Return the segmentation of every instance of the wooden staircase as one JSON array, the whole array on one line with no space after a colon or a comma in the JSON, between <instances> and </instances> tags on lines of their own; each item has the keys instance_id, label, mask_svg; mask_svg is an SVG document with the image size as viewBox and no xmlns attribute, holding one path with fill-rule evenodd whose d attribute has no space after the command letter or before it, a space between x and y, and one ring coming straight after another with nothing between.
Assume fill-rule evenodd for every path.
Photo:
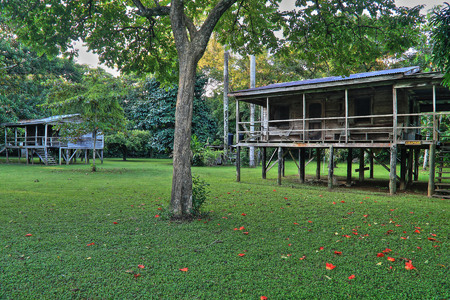
<instances>
[{"instance_id":1,"label":"wooden staircase","mask_svg":"<svg viewBox=\"0 0 450 300\"><path fill-rule=\"evenodd\" d=\"M432 197L450 199L450 143L442 143L436 152L436 163L435 186L435 192Z\"/></svg>"},{"instance_id":2,"label":"wooden staircase","mask_svg":"<svg viewBox=\"0 0 450 300\"><path fill-rule=\"evenodd\" d=\"M36 154L38 156L45 165L57 165L57 163L54 157L48 153L47 154L47 159L45 159L45 150L42 148L36 148L38 149L33 149L35 155Z\"/></svg>"}]
</instances>

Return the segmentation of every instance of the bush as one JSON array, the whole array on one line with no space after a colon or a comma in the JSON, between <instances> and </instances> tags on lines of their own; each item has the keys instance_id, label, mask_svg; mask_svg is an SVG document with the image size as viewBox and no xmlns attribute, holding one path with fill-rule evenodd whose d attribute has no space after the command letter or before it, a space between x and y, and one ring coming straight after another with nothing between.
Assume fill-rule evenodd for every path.
<instances>
[{"instance_id":1,"label":"bush","mask_svg":"<svg viewBox=\"0 0 450 300\"><path fill-rule=\"evenodd\" d=\"M192 215L195 216L199 216L201 213L201 208L205 201L206 201L207 197L210 192L207 188L210 185L207 183L198 176L193 176L192 180L193 184L192 191Z\"/></svg>"}]
</instances>

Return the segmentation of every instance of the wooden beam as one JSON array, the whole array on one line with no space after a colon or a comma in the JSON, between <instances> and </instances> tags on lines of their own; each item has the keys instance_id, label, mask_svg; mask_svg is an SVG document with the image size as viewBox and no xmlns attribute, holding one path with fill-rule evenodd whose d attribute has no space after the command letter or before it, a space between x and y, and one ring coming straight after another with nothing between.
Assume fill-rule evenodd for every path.
<instances>
[{"instance_id":1,"label":"wooden beam","mask_svg":"<svg viewBox=\"0 0 450 300\"><path fill-rule=\"evenodd\" d=\"M240 155L241 147L237 146L239 147L236 147L236 181L239 182L240 182Z\"/></svg>"},{"instance_id":2,"label":"wooden beam","mask_svg":"<svg viewBox=\"0 0 450 300\"><path fill-rule=\"evenodd\" d=\"M394 195L396 192L397 187L396 185L397 177L396 173L397 155L397 144L396 146L395 144L391 146L390 152L390 170L389 183L389 187L390 195Z\"/></svg>"},{"instance_id":3,"label":"wooden beam","mask_svg":"<svg viewBox=\"0 0 450 300\"><path fill-rule=\"evenodd\" d=\"M334 157L334 151L333 146L330 146L329 150L329 154L328 171L328 189L332 190L333 186L334 166L334 161L333 163Z\"/></svg>"},{"instance_id":4,"label":"wooden beam","mask_svg":"<svg viewBox=\"0 0 450 300\"><path fill-rule=\"evenodd\" d=\"M307 94L303 93L303 101L302 105L303 111L303 119L302 123L303 129L303 142L307 141L306 140L306 108L306 95Z\"/></svg>"},{"instance_id":5,"label":"wooden beam","mask_svg":"<svg viewBox=\"0 0 450 300\"><path fill-rule=\"evenodd\" d=\"M353 149L351 148L348 149L347 162L347 176L346 185L349 186L351 185L352 177L352 165L353 153Z\"/></svg>"},{"instance_id":6,"label":"wooden beam","mask_svg":"<svg viewBox=\"0 0 450 300\"><path fill-rule=\"evenodd\" d=\"M370 171L369 178L373 179L374 177L374 164L373 153L372 149L368 149L369 157L369 163Z\"/></svg>"},{"instance_id":7,"label":"wooden beam","mask_svg":"<svg viewBox=\"0 0 450 300\"><path fill-rule=\"evenodd\" d=\"M364 180L364 170L365 172L364 163L364 148L360 148L359 159L359 170L358 168L359 176L359 182L363 182Z\"/></svg>"},{"instance_id":8,"label":"wooden beam","mask_svg":"<svg viewBox=\"0 0 450 300\"><path fill-rule=\"evenodd\" d=\"M418 181L419 177L419 163L420 149L414 149L414 181Z\"/></svg>"},{"instance_id":9,"label":"wooden beam","mask_svg":"<svg viewBox=\"0 0 450 300\"><path fill-rule=\"evenodd\" d=\"M320 180L320 174L321 158L321 148L316 148L316 179L319 180Z\"/></svg>"},{"instance_id":10,"label":"wooden beam","mask_svg":"<svg viewBox=\"0 0 450 300\"><path fill-rule=\"evenodd\" d=\"M404 147L402 147L400 153L401 153L400 160L400 184L399 189L403 191L404 190L406 189L406 148Z\"/></svg>"},{"instance_id":11,"label":"wooden beam","mask_svg":"<svg viewBox=\"0 0 450 300\"><path fill-rule=\"evenodd\" d=\"M284 148L280 147L278 149L278 171L277 184L280 185L281 185L282 175L282 167L283 153L283 149Z\"/></svg>"},{"instance_id":12,"label":"wooden beam","mask_svg":"<svg viewBox=\"0 0 450 300\"><path fill-rule=\"evenodd\" d=\"M397 90L394 86L392 90L393 98L393 143L396 144L397 142Z\"/></svg>"},{"instance_id":13,"label":"wooden beam","mask_svg":"<svg viewBox=\"0 0 450 300\"><path fill-rule=\"evenodd\" d=\"M409 149L408 151L407 160L407 183L406 181L407 187L412 185L413 179L413 149Z\"/></svg>"},{"instance_id":14,"label":"wooden beam","mask_svg":"<svg viewBox=\"0 0 450 300\"><path fill-rule=\"evenodd\" d=\"M266 161L267 149L266 147L262 147L262 165L261 163L262 167L262 179L266 179Z\"/></svg>"},{"instance_id":15,"label":"wooden beam","mask_svg":"<svg viewBox=\"0 0 450 300\"><path fill-rule=\"evenodd\" d=\"M348 135L349 137L348 130L348 89L345 89L345 143L348 143Z\"/></svg>"},{"instance_id":16,"label":"wooden beam","mask_svg":"<svg viewBox=\"0 0 450 300\"><path fill-rule=\"evenodd\" d=\"M429 171L428 190L428 197L432 197L435 191L435 159L436 147L436 143L435 145L434 143L430 145L429 152Z\"/></svg>"},{"instance_id":17,"label":"wooden beam","mask_svg":"<svg viewBox=\"0 0 450 300\"><path fill-rule=\"evenodd\" d=\"M305 165L306 153L305 148L300 148L299 151L299 166L300 164L299 171L300 183L305 183Z\"/></svg>"}]
</instances>

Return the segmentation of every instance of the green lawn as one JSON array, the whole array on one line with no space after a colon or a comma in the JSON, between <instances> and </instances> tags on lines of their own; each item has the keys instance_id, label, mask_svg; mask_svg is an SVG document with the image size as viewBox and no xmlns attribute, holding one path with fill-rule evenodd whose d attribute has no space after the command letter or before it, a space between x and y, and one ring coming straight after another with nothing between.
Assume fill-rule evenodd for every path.
<instances>
[{"instance_id":1,"label":"green lawn","mask_svg":"<svg viewBox=\"0 0 450 300\"><path fill-rule=\"evenodd\" d=\"M125 162L109 159L93 174L87 165L55 166L0 164L0 299L135 299L260 299L261 295L273 299L341 299L345 298L406 299L444 299L450 297L449 271L449 201L406 192L391 198L382 187L378 193L338 187L330 192L324 187L316 185L301 185L297 183L293 163L287 164L288 177L281 186L276 186L276 169L270 172L267 180L261 180L261 169L242 169L242 183L235 183L235 167L194 168L193 172L211 184L211 193L204 209L210 213L207 217L188 223L169 222L166 211L170 195L172 169L170 160L150 160L138 159ZM406 271L405 262L410 260L415 269ZM376 257L386 249L392 249L383 257ZM337 267L331 270L326 269L327 262ZM387 171L379 171L380 176L388 176ZM312 163L307 171L314 174ZM343 173L345 165L335 170ZM387 257L396 259L392 263Z\"/></svg>"}]
</instances>

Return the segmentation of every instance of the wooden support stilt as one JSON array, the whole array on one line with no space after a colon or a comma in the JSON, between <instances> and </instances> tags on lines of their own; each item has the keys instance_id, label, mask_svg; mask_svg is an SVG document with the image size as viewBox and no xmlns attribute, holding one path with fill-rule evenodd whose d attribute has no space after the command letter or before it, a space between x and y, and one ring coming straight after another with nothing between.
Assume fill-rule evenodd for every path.
<instances>
[{"instance_id":1,"label":"wooden support stilt","mask_svg":"<svg viewBox=\"0 0 450 300\"><path fill-rule=\"evenodd\" d=\"M419 165L420 149L414 149L414 181L418 181L419 177Z\"/></svg>"},{"instance_id":2,"label":"wooden support stilt","mask_svg":"<svg viewBox=\"0 0 450 300\"><path fill-rule=\"evenodd\" d=\"M346 184L347 186L351 186L352 176L352 168L353 152L353 148L349 148L348 150L347 161L347 175Z\"/></svg>"},{"instance_id":3,"label":"wooden support stilt","mask_svg":"<svg viewBox=\"0 0 450 300\"><path fill-rule=\"evenodd\" d=\"M374 164L373 153L372 149L370 149L368 150L369 154L369 165L370 169L369 174L369 178L372 179L374 178Z\"/></svg>"},{"instance_id":4,"label":"wooden support stilt","mask_svg":"<svg viewBox=\"0 0 450 300\"><path fill-rule=\"evenodd\" d=\"M401 155L400 160L400 183L399 190L403 191L404 190L406 189L406 148L404 147L402 147L400 151Z\"/></svg>"},{"instance_id":5,"label":"wooden support stilt","mask_svg":"<svg viewBox=\"0 0 450 300\"><path fill-rule=\"evenodd\" d=\"M317 159L316 164L317 164L316 173L316 179L319 180L320 180L320 174L321 158L321 150L320 148L316 148L316 161Z\"/></svg>"},{"instance_id":6,"label":"wooden support stilt","mask_svg":"<svg viewBox=\"0 0 450 300\"><path fill-rule=\"evenodd\" d=\"M236 148L236 181L239 182L240 182L240 154L241 148L242 147L238 146Z\"/></svg>"},{"instance_id":7,"label":"wooden support stilt","mask_svg":"<svg viewBox=\"0 0 450 300\"><path fill-rule=\"evenodd\" d=\"M333 146L330 146L329 149L329 153L328 172L328 189L332 190L333 186L334 166L334 161L333 163L334 157L334 151Z\"/></svg>"},{"instance_id":8,"label":"wooden support stilt","mask_svg":"<svg viewBox=\"0 0 450 300\"><path fill-rule=\"evenodd\" d=\"M62 150L63 149L59 148L59 165L63 164L62 163L62 152L61 154Z\"/></svg>"},{"instance_id":9,"label":"wooden support stilt","mask_svg":"<svg viewBox=\"0 0 450 300\"><path fill-rule=\"evenodd\" d=\"M281 162L282 164L281 163L282 171L282 177L285 177L285 164L286 158L285 160L285 155L283 155L282 158ZM287 155L287 152L286 153Z\"/></svg>"},{"instance_id":10,"label":"wooden support stilt","mask_svg":"<svg viewBox=\"0 0 450 300\"><path fill-rule=\"evenodd\" d=\"M267 149L268 148L264 147L262 149L262 178L265 179L266 179L266 159Z\"/></svg>"},{"instance_id":11,"label":"wooden support stilt","mask_svg":"<svg viewBox=\"0 0 450 300\"><path fill-rule=\"evenodd\" d=\"M66 165L69 165L70 163L69 149L66 149Z\"/></svg>"},{"instance_id":12,"label":"wooden support stilt","mask_svg":"<svg viewBox=\"0 0 450 300\"><path fill-rule=\"evenodd\" d=\"M299 153L299 171L300 183L305 183L305 161L306 157L305 148L300 148Z\"/></svg>"},{"instance_id":13,"label":"wooden support stilt","mask_svg":"<svg viewBox=\"0 0 450 300\"><path fill-rule=\"evenodd\" d=\"M86 148L85 153L85 164L88 164L88 151Z\"/></svg>"},{"instance_id":14,"label":"wooden support stilt","mask_svg":"<svg viewBox=\"0 0 450 300\"><path fill-rule=\"evenodd\" d=\"M413 177L413 149L409 149L408 151L407 160L407 181L406 183L407 187L412 185Z\"/></svg>"},{"instance_id":15,"label":"wooden support stilt","mask_svg":"<svg viewBox=\"0 0 450 300\"><path fill-rule=\"evenodd\" d=\"M359 182L363 182L364 180L364 148L360 148L359 159Z\"/></svg>"},{"instance_id":16,"label":"wooden support stilt","mask_svg":"<svg viewBox=\"0 0 450 300\"><path fill-rule=\"evenodd\" d=\"M390 195L394 195L396 193L397 187L397 177L396 173L397 157L397 148L396 144L395 144L391 146L390 152L390 170L389 183L389 187Z\"/></svg>"},{"instance_id":17,"label":"wooden support stilt","mask_svg":"<svg viewBox=\"0 0 450 300\"><path fill-rule=\"evenodd\" d=\"M101 164L103 164L104 156L104 150L102 149L101 148L100 155Z\"/></svg>"},{"instance_id":18,"label":"wooden support stilt","mask_svg":"<svg viewBox=\"0 0 450 300\"><path fill-rule=\"evenodd\" d=\"M25 149L26 155L26 163L28 166L29 162L29 152L28 148Z\"/></svg>"},{"instance_id":19,"label":"wooden support stilt","mask_svg":"<svg viewBox=\"0 0 450 300\"><path fill-rule=\"evenodd\" d=\"M429 172L428 191L428 197L432 197L435 191L435 159L436 147L436 143L435 145L434 143L430 145L429 152Z\"/></svg>"},{"instance_id":20,"label":"wooden support stilt","mask_svg":"<svg viewBox=\"0 0 450 300\"><path fill-rule=\"evenodd\" d=\"M284 148L280 147L278 149L278 171L277 184L280 185L281 185L282 173L282 167L283 153L283 149Z\"/></svg>"}]
</instances>

